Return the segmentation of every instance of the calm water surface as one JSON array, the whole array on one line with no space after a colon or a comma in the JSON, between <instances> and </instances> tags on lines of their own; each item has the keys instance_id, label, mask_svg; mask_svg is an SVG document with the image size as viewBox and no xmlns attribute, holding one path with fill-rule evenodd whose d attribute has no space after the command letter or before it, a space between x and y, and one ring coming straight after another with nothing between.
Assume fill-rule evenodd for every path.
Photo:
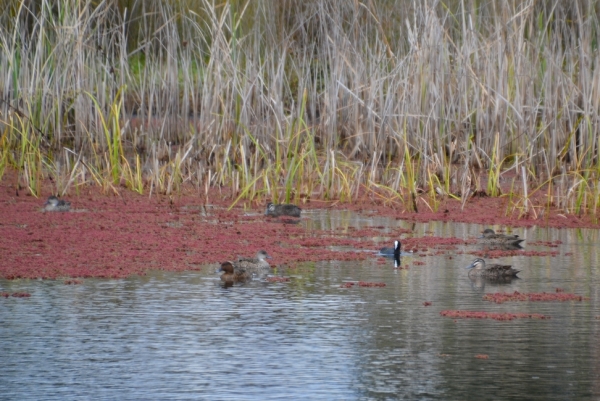
<instances>
[{"instance_id":1,"label":"calm water surface","mask_svg":"<svg viewBox=\"0 0 600 401\"><path fill-rule=\"evenodd\" d=\"M332 262L302 265L292 271L280 270L276 274L292 277L289 283L251 282L225 289L212 270L174 274L159 272L123 280L86 279L81 285L66 285L61 281L0 281L0 291L30 291L31 299L0 298L0 400L140 399L279 400L283 399L470 400L526 399L531 400L587 400L600 398L600 374L599 239L597 230L518 229L518 233L530 242L560 240L559 256L500 258L522 269L521 279L502 285L486 282L471 282L464 267L475 257L465 254L405 257L402 261L410 270L393 270L393 264L378 265L375 257L367 262ZM436 223L411 225L405 222L366 218L344 212L326 213L308 213L301 223L309 229L378 226L413 228L417 237L425 235L475 237L482 226ZM591 298L584 302L506 303L498 305L481 300L483 294L493 292L554 292L556 287ZM454 320L438 315L445 309L550 314L551 320ZM385 288L339 288L344 281L385 281ZM526 246L526 250L549 250L545 246ZM487 354L489 359L476 359L476 354ZM426 265L413 265L418 260Z\"/></svg>"}]
</instances>

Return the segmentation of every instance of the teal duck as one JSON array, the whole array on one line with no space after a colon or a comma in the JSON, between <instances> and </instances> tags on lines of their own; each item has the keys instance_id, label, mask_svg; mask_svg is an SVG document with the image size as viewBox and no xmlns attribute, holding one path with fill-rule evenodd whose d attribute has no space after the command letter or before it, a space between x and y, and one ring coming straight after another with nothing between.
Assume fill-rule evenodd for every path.
<instances>
[{"instance_id":1,"label":"teal duck","mask_svg":"<svg viewBox=\"0 0 600 401\"><path fill-rule=\"evenodd\" d=\"M477 258L466 268L469 269L468 277L480 277L493 279L496 278L517 277L515 276L521 271L513 269L511 265L506 265L492 264L487 266L484 260L480 258Z\"/></svg>"},{"instance_id":2,"label":"teal duck","mask_svg":"<svg viewBox=\"0 0 600 401\"><path fill-rule=\"evenodd\" d=\"M64 201L65 200L60 200L55 196L50 196L44 204L44 210L51 212L49 211L65 212L70 210L70 206L71 206L70 202Z\"/></svg>"},{"instance_id":3,"label":"teal duck","mask_svg":"<svg viewBox=\"0 0 600 401\"><path fill-rule=\"evenodd\" d=\"M387 247L381 248L379 252L379 255L387 257L390 257L399 258L401 253L401 242L397 240L393 242L395 243L393 248Z\"/></svg>"},{"instance_id":4,"label":"teal duck","mask_svg":"<svg viewBox=\"0 0 600 401\"><path fill-rule=\"evenodd\" d=\"M524 241L524 239L520 239L518 235L512 235L496 234L494 230L488 228L482 232L482 236L478 238L478 242L482 244L497 245L520 245L520 243Z\"/></svg>"},{"instance_id":5,"label":"teal duck","mask_svg":"<svg viewBox=\"0 0 600 401\"><path fill-rule=\"evenodd\" d=\"M265 250L261 250L257 252L257 253L255 258L240 258L233 263L235 267L244 271L250 274L265 274L269 272L271 267L267 260L271 258Z\"/></svg>"},{"instance_id":6,"label":"teal duck","mask_svg":"<svg viewBox=\"0 0 600 401\"><path fill-rule=\"evenodd\" d=\"M295 205L289 204L279 204L267 203L265 215L274 217L285 216L296 217L300 217L302 209Z\"/></svg>"},{"instance_id":7,"label":"teal duck","mask_svg":"<svg viewBox=\"0 0 600 401\"><path fill-rule=\"evenodd\" d=\"M220 277L222 281L230 283L244 281L250 278L250 274L242 269L234 265L234 263L228 261L222 263L218 271L224 273Z\"/></svg>"}]
</instances>

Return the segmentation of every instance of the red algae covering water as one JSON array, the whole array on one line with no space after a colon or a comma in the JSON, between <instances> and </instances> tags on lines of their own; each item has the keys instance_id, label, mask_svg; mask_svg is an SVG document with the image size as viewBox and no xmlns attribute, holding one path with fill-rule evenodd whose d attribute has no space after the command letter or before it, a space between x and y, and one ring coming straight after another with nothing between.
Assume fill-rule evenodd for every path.
<instances>
[{"instance_id":1,"label":"red algae covering water","mask_svg":"<svg viewBox=\"0 0 600 401\"><path fill-rule=\"evenodd\" d=\"M64 198L72 203L72 212L41 212L42 203L53 192L51 182L44 182L41 198L35 198L23 190L17 191L17 173L7 170L0 182L0 277L9 279L26 278L65 279L64 284L80 284L77 280L89 277L121 278L133 275L140 275L151 269L175 271L196 270L204 265L218 263L241 256L251 256L263 248L273 257L271 265L294 265L301 262L334 260L347 261L373 259L374 253L330 249L335 246L374 251L380 247L372 238L386 236L392 240L402 236L403 250L412 250L417 255L426 255L432 248L452 250L457 245L472 244L470 240L429 236L418 238L404 237L411 231L400 229L383 234L384 227L348 228L348 232L305 228L303 224L294 224L276 219L264 218L264 206L269 199L237 204L231 211L226 210L237 197L226 188L211 188L207 197L185 186L180 195L170 197L162 195L143 196L119 186L104 193L96 186L80 187ZM506 198L487 198L475 197L468 200L464 210L460 211L460 202L450 200L441 202L438 212L429 212L424 202L419 201L419 213L406 212L400 204L389 204L367 194L361 194L353 203L307 200L299 205L303 210L330 208L350 210L365 214L417 221L435 220L519 226L541 225L552 227L597 227L591 218L570 216L551 211L542 219L504 217Z\"/></svg>"},{"instance_id":2,"label":"red algae covering water","mask_svg":"<svg viewBox=\"0 0 600 401\"><path fill-rule=\"evenodd\" d=\"M477 311L448 310L447 310L439 312L441 316L448 317L455 319L491 319L501 321L510 321L516 319L528 318L531 319L550 319L550 316L539 314L517 313L500 313Z\"/></svg>"},{"instance_id":3,"label":"red algae covering water","mask_svg":"<svg viewBox=\"0 0 600 401\"><path fill-rule=\"evenodd\" d=\"M564 302L567 301L578 301L589 300L589 298L582 297L582 296L570 293L564 293L561 289L557 289L556 293L548 293L544 292L540 293L521 293L517 291L513 293L497 293L487 294L483 296L483 300L490 301L498 304L511 301L530 301L535 302L558 301Z\"/></svg>"}]
</instances>

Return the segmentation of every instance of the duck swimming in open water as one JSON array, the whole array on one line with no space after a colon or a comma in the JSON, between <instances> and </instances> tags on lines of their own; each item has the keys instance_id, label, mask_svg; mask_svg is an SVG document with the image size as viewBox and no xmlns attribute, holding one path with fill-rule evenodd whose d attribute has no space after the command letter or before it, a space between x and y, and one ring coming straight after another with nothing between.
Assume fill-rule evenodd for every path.
<instances>
[{"instance_id":1,"label":"duck swimming in open water","mask_svg":"<svg viewBox=\"0 0 600 401\"><path fill-rule=\"evenodd\" d=\"M44 204L44 211L50 211L65 212L70 210L70 206L71 206L70 202L58 199L56 196L50 196Z\"/></svg>"},{"instance_id":2,"label":"duck swimming in open water","mask_svg":"<svg viewBox=\"0 0 600 401\"><path fill-rule=\"evenodd\" d=\"M272 259L265 250L261 250L257 252L257 253L255 258L239 258L237 261L233 262L234 266L235 267L244 271L250 274L265 274L269 272L271 267L266 259Z\"/></svg>"},{"instance_id":3,"label":"duck swimming in open water","mask_svg":"<svg viewBox=\"0 0 600 401\"><path fill-rule=\"evenodd\" d=\"M279 204L267 203L265 215L274 217L285 216L296 217L300 217L302 209L295 205L289 204Z\"/></svg>"},{"instance_id":4,"label":"duck swimming in open water","mask_svg":"<svg viewBox=\"0 0 600 401\"><path fill-rule=\"evenodd\" d=\"M387 257L393 257L397 259L400 258L401 250L401 242L397 240L393 242L395 243L393 248L387 247L381 248L379 252L380 255Z\"/></svg>"},{"instance_id":5,"label":"duck swimming in open water","mask_svg":"<svg viewBox=\"0 0 600 401\"><path fill-rule=\"evenodd\" d=\"M489 228L482 231L482 236L478 238L478 242L482 244L499 245L520 245L520 243L524 241L524 239L520 239L518 235L512 235L496 234L494 230Z\"/></svg>"},{"instance_id":6,"label":"duck swimming in open water","mask_svg":"<svg viewBox=\"0 0 600 401\"><path fill-rule=\"evenodd\" d=\"M477 258L466 268L469 269L468 277L480 277L493 279L496 278L517 277L515 276L521 271L513 269L511 265L507 265L491 264L486 266L486 264L484 260L480 258Z\"/></svg>"},{"instance_id":7,"label":"duck swimming in open water","mask_svg":"<svg viewBox=\"0 0 600 401\"><path fill-rule=\"evenodd\" d=\"M244 281L250 278L250 274L242 269L238 267L234 266L234 263L228 261L222 263L218 271L224 273L220 277L222 281L230 283Z\"/></svg>"}]
</instances>

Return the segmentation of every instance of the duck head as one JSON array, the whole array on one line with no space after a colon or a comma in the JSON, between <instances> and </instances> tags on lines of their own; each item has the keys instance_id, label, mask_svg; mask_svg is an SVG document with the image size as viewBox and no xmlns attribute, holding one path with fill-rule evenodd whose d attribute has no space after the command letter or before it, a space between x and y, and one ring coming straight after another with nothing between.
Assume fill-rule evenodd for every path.
<instances>
[{"instance_id":1,"label":"duck head","mask_svg":"<svg viewBox=\"0 0 600 401\"><path fill-rule=\"evenodd\" d=\"M480 270L485 268L485 262L484 260L480 258L476 258L470 265L465 268L469 269L473 269Z\"/></svg>"},{"instance_id":2,"label":"duck head","mask_svg":"<svg viewBox=\"0 0 600 401\"><path fill-rule=\"evenodd\" d=\"M234 273L234 267L232 263L228 261L227 262L223 262L217 272L224 272L224 274L229 274L233 275Z\"/></svg>"},{"instance_id":3,"label":"duck head","mask_svg":"<svg viewBox=\"0 0 600 401\"><path fill-rule=\"evenodd\" d=\"M272 259L272 258L265 250L261 250L257 252L256 257L257 259L262 260L268 259Z\"/></svg>"},{"instance_id":4,"label":"duck head","mask_svg":"<svg viewBox=\"0 0 600 401\"><path fill-rule=\"evenodd\" d=\"M50 205L51 206L56 207L59 203L59 199L55 196L50 196L44 204L44 206Z\"/></svg>"},{"instance_id":5,"label":"duck head","mask_svg":"<svg viewBox=\"0 0 600 401\"><path fill-rule=\"evenodd\" d=\"M275 213L275 205L273 203L269 202L270 203L267 203L265 215L268 215L272 213Z\"/></svg>"},{"instance_id":6,"label":"duck head","mask_svg":"<svg viewBox=\"0 0 600 401\"><path fill-rule=\"evenodd\" d=\"M488 228L483 231L481 236L479 237L482 238L487 238L495 236L496 234L494 230Z\"/></svg>"}]
</instances>

